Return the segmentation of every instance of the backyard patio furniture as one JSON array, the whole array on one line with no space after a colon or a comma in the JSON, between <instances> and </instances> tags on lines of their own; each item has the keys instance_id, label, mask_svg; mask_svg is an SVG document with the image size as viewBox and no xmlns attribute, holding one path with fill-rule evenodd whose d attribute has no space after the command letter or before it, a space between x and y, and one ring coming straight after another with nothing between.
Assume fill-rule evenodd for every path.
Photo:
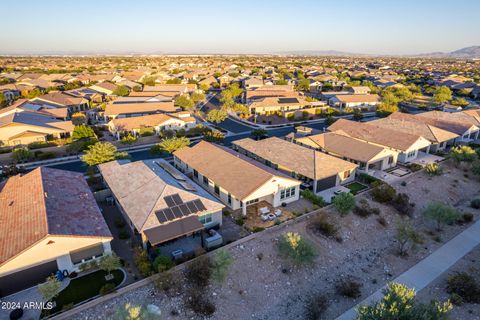
<instances>
[{"instance_id":1,"label":"backyard patio furniture","mask_svg":"<svg viewBox=\"0 0 480 320\"><path fill-rule=\"evenodd\" d=\"M274 214L276 217L280 217L282 215L282 211L280 209L276 209L274 213Z\"/></svg>"},{"instance_id":2,"label":"backyard patio furniture","mask_svg":"<svg viewBox=\"0 0 480 320\"><path fill-rule=\"evenodd\" d=\"M261 215L261 220L264 222L269 220L269 219L268 215Z\"/></svg>"},{"instance_id":3,"label":"backyard patio furniture","mask_svg":"<svg viewBox=\"0 0 480 320\"><path fill-rule=\"evenodd\" d=\"M276 218L275 214L271 213L269 213L267 217L268 217L269 220L274 220Z\"/></svg>"},{"instance_id":4,"label":"backyard patio furniture","mask_svg":"<svg viewBox=\"0 0 480 320\"><path fill-rule=\"evenodd\" d=\"M259 210L262 215L265 215L271 212L270 211L268 208L268 207L263 207L259 209Z\"/></svg>"}]
</instances>

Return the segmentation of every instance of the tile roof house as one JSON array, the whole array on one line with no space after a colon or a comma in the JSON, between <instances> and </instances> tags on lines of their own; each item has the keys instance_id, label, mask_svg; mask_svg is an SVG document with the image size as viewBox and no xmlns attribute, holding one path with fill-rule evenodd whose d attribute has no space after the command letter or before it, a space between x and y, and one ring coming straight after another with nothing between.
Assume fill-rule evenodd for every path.
<instances>
[{"instance_id":1,"label":"tile roof house","mask_svg":"<svg viewBox=\"0 0 480 320\"><path fill-rule=\"evenodd\" d=\"M425 138L415 134L403 132L384 127L377 126L369 123L362 123L343 119L339 119L327 128L329 132L335 132L349 136L359 140L389 148L399 153L398 161L405 163L409 162L417 158L419 151L427 151L427 150L431 143Z\"/></svg>"},{"instance_id":2,"label":"tile roof house","mask_svg":"<svg viewBox=\"0 0 480 320\"><path fill-rule=\"evenodd\" d=\"M233 142L233 148L237 151L293 177L313 184L314 192L318 192L352 181L355 176L355 172L358 165L318 151L298 145L276 137L273 137L262 140L256 141L249 138L238 140Z\"/></svg>"},{"instance_id":3,"label":"tile roof house","mask_svg":"<svg viewBox=\"0 0 480 320\"><path fill-rule=\"evenodd\" d=\"M180 108L174 106L174 101L168 102L134 103L127 103L115 104L111 103L107 104L105 109L104 116L109 120L117 118L132 117L142 116L151 114L160 113L172 113L180 111Z\"/></svg>"},{"instance_id":4,"label":"tile roof house","mask_svg":"<svg viewBox=\"0 0 480 320\"><path fill-rule=\"evenodd\" d=\"M176 169L163 159L155 159L132 162L126 162L114 161L102 164L98 166L105 182L111 191L116 203L132 230L137 231L141 234L145 247L148 243L153 246L218 225L222 225L222 210L224 206L208 193Z\"/></svg>"},{"instance_id":5,"label":"tile roof house","mask_svg":"<svg viewBox=\"0 0 480 320\"><path fill-rule=\"evenodd\" d=\"M60 108L67 108L69 115L72 115L73 113L87 110L89 106L89 103L87 99L81 97L77 97L61 92L51 92L32 99L31 102L38 102L45 103L56 106Z\"/></svg>"},{"instance_id":6,"label":"tile roof house","mask_svg":"<svg viewBox=\"0 0 480 320\"><path fill-rule=\"evenodd\" d=\"M398 156L397 152L381 146L369 143L350 137L339 132L329 132L325 133L295 138L295 142L301 145L306 146L354 163L359 165L359 169L368 173L369 169L385 170L396 166Z\"/></svg>"},{"instance_id":7,"label":"tile roof house","mask_svg":"<svg viewBox=\"0 0 480 320\"><path fill-rule=\"evenodd\" d=\"M47 276L59 270L75 271L84 262L111 252L110 243L112 235L82 174L78 173L45 167L40 167L28 173L12 177L0 186L0 296L9 294L44 281Z\"/></svg>"},{"instance_id":8,"label":"tile roof house","mask_svg":"<svg viewBox=\"0 0 480 320\"><path fill-rule=\"evenodd\" d=\"M202 141L191 147L186 147L174 152L174 164L183 171L192 176L195 181L234 210L241 208L245 215L247 205L265 200L274 207L278 207L283 203L288 203L298 200L300 181L294 179L233 150L207 142Z\"/></svg>"},{"instance_id":9,"label":"tile roof house","mask_svg":"<svg viewBox=\"0 0 480 320\"><path fill-rule=\"evenodd\" d=\"M328 100L329 105L337 107L341 109L348 108L370 108L374 107L380 103L380 97L376 94L342 94L340 95L336 95L332 97Z\"/></svg>"},{"instance_id":10,"label":"tile roof house","mask_svg":"<svg viewBox=\"0 0 480 320\"><path fill-rule=\"evenodd\" d=\"M475 115L475 110L469 110L467 111L453 113L437 111L433 111L422 113L415 115L415 118L421 121L454 133L459 136L455 142L469 142L478 139L480 130L480 115Z\"/></svg>"}]
</instances>

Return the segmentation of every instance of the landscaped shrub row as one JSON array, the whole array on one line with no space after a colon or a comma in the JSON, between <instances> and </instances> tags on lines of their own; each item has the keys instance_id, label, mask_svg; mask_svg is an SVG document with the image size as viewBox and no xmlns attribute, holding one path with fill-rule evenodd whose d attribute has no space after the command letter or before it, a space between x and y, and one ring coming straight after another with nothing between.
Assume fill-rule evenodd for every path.
<instances>
[{"instance_id":1,"label":"landscaped shrub row","mask_svg":"<svg viewBox=\"0 0 480 320\"><path fill-rule=\"evenodd\" d=\"M318 206L321 207L325 206L325 202L323 198L314 194L312 191L307 189L302 192L302 196L313 204Z\"/></svg>"}]
</instances>

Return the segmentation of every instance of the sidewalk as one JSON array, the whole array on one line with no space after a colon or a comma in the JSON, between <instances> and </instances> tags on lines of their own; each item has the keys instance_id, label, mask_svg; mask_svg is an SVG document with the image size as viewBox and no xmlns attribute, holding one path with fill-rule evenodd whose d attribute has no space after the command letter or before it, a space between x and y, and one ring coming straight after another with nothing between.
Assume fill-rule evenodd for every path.
<instances>
[{"instance_id":1,"label":"sidewalk","mask_svg":"<svg viewBox=\"0 0 480 320\"><path fill-rule=\"evenodd\" d=\"M453 238L427 257L393 280L392 282L402 283L408 287L414 289L418 292L427 286L443 273L449 269L458 261L480 244L480 219L472 225ZM383 297L382 290L386 287L384 286L355 306L338 317L337 320L350 320L355 319L356 313L356 309L361 305L365 305L379 300Z\"/></svg>"}]
</instances>

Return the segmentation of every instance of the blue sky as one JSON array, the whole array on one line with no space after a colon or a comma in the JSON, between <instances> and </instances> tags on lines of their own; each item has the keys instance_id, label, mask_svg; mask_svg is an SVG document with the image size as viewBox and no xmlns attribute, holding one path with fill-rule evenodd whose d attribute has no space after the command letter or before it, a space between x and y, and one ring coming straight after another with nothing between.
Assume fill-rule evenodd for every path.
<instances>
[{"instance_id":1,"label":"blue sky","mask_svg":"<svg viewBox=\"0 0 480 320\"><path fill-rule=\"evenodd\" d=\"M0 31L0 53L41 53L64 52L117 53L123 52L162 53L266 53L296 50L336 50L360 53L395 54L407 54L438 51L450 51L473 45L480 45L480 1L476 0L356 0L293 0L289 1L277 0L198 1L102 0L63 1L55 0L2 0L2 27Z\"/></svg>"}]
</instances>

